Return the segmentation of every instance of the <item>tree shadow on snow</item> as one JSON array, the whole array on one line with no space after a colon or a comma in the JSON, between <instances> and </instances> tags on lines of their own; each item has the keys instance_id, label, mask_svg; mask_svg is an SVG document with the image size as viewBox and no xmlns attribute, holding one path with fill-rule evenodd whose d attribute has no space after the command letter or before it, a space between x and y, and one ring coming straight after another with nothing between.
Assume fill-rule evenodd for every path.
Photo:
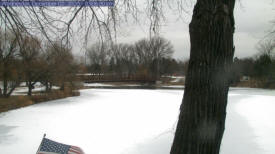
<instances>
[{"instance_id":1,"label":"tree shadow on snow","mask_svg":"<svg viewBox=\"0 0 275 154\"><path fill-rule=\"evenodd\" d=\"M227 113L225 129L221 147L221 154L252 154L262 154L262 150L255 140L257 139L257 137L254 132L253 128L251 128L247 120L239 114L236 110L236 106L241 100L251 96L244 95L234 94L229 95L229 96L227 108Z\"/></svg>"},{"instance_id":2,"label":"tree shadow on snow","mask_svg":"<svg viewBox=\"0 0 275 154\"><path fill-rule=\"evenodd\" d=\"M169 154L171 146L172 146L173 136L174 138L174 132L167 132L157 137L143 143L140 143L131 148L126 150L123 154L159 154Z\"/></svg>"},{"instance_id":3,"label":"tree shadow on snow","mask_svg":"<svg viewBox=\"0 0 275 154\"><path fill-rule=\"evenodd\" d=\"M236 111L235 107L240 100L249 97L244 95L236 95L234 94L229 96L229 100L227 110L226 128L224 134L221 147L221 154L247 154L245 153L254 154L262 154L262 150L255 140L257 139L256 135L254 134L254 130L250 127L248 122L240 115ZM172 145L174 134L173 130L170 131L162 134L157 137L138 144L126 150L123 154L130 154L128 153L135 154L170 154L170 149Z\"/></svg>"}]
</instances>

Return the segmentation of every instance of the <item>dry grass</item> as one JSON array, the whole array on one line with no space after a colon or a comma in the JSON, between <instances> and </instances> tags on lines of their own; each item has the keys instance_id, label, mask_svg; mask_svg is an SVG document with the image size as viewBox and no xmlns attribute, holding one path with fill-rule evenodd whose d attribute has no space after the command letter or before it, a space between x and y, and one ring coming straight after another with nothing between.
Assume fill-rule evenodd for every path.
<instances>
[{"instance_id":1,"label":"dry grass","mask_svg":"<svg viewBox=\"0 0 275 154\"><path fill-rule=\"evenodd\" d=\"M252 79L248 81L242 81L231 86L238 87L243 87L258 88L273 89L275 89L275 83L273 82L268 82L264 80L258 80Z\"/></svg>"},{"instance_id":2,"label":"dry grass","mask_svg":"<svg viewBox=\"0 0 275 154\"><path fill-rule=\"evenodd\" d=\"M27 106L38 103L47 101L65 98L68 97L77 96L81 95L79 91L65 90L64 91L58 90L53 90L52 92L46 93L41 93L31 96L32 97L26 96L12 96L8 98L0 98L0 113L3 112L18 108Z\"/></svg>"},{"instance_id":3,"label":"dry grass","mask_svg":"<svg viewBox=\"0 0 275 154\"><path fill-rule=\"evenodd\" d=\"M0 112L4 112L9 110L18 108L31 105L35 103L27 96L12 96L8 98L0 98Z\"/></svg>"}]
</instances>

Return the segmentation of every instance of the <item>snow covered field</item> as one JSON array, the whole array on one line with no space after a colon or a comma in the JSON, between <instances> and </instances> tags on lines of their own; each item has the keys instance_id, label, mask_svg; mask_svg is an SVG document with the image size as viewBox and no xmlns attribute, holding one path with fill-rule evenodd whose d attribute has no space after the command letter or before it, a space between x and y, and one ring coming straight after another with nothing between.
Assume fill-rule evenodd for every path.
<instances>
[{"instance_id":1,"label":"snow covered field","mask_svg":"<svg viewBox=\"0 0 275 154\"><path fill-rule=\"evenodd\" d=\"M172 142L175 129L183 92L182 90L139 90L105 89L87 89L81 91L81 96L52 101L23 108L3 113L0 114L0 145L1 153L6 154L34 154L39 146L43 134L47 132L47 137L56 141L79 146L88 154L169 154L170 147ZM221 149L221 154L275 154L275 91L257 89L231 88L229 95L229 100L227 114L226 128Z\"/></svg>"}]
</instances>

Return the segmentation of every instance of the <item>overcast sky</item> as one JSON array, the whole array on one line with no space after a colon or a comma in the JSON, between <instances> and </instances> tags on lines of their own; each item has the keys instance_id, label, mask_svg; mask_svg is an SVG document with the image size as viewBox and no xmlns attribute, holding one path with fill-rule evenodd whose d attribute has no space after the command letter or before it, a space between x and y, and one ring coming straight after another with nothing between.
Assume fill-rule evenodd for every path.
<instances>
[{"instance_id":1,"label":"overcast sky","mask_svg":"<svg viewBox=\"0 0 275 154\"><path fill-rule=\"evenodd\" d=\"M275 19L275 2L272 3L272 0L241 0L241 5L238 1L236 4L235 13L235 18L236 28L234 37L236 50L234 55L241 58L256 55L257 51L255 47L258 42L266 35L272 26L271 21ZM184 15L184 19L180 20L175 19L179 16L170 12L166 13L166 21L163 25L161 31L161 35L171 41L175 49L174 58L179 59L185 59L189 58L190 46L188 25L191 19L192 11L193 7L189 7L190 15ZM123 32L119 34L118 41L121 42L127 42L131 43L136 41L141 38L148 37L148 25L141 20L140 24L141 26L131 26L123 27Z\"/></svg>"}]
</instances>

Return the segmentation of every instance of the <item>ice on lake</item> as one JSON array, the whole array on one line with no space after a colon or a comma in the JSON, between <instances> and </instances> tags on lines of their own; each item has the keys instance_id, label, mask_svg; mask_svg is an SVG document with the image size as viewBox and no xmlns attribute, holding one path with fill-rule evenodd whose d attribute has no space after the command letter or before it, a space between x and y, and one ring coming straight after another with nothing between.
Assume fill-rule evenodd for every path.
<instances>
[{"instance_id":1,"label":"ice on lake","mask_svg":"<svg viewBox=\"0 0 275 154\"><path fill-rule=\"evenodd\" d=\"M8 154L16 154L21 153L28 154L35 153L41 141L43 134L46 133L48 138L64 143L79 146L88 154L168 154L171 146L179 112L179 108L183 94L183 90L137 90L133 89L129 90L123 89L89 89L81 91L81 96L68 98L39 104L3 113L0 114L0 145L1 153ZM227 111L227 115L226 128L221 149L221 154L275 154L275 149L273 145L275 140L275 91L268 90L241 88L231 88L229 95L229 101Z\"/></svg>"}]
</instances>

